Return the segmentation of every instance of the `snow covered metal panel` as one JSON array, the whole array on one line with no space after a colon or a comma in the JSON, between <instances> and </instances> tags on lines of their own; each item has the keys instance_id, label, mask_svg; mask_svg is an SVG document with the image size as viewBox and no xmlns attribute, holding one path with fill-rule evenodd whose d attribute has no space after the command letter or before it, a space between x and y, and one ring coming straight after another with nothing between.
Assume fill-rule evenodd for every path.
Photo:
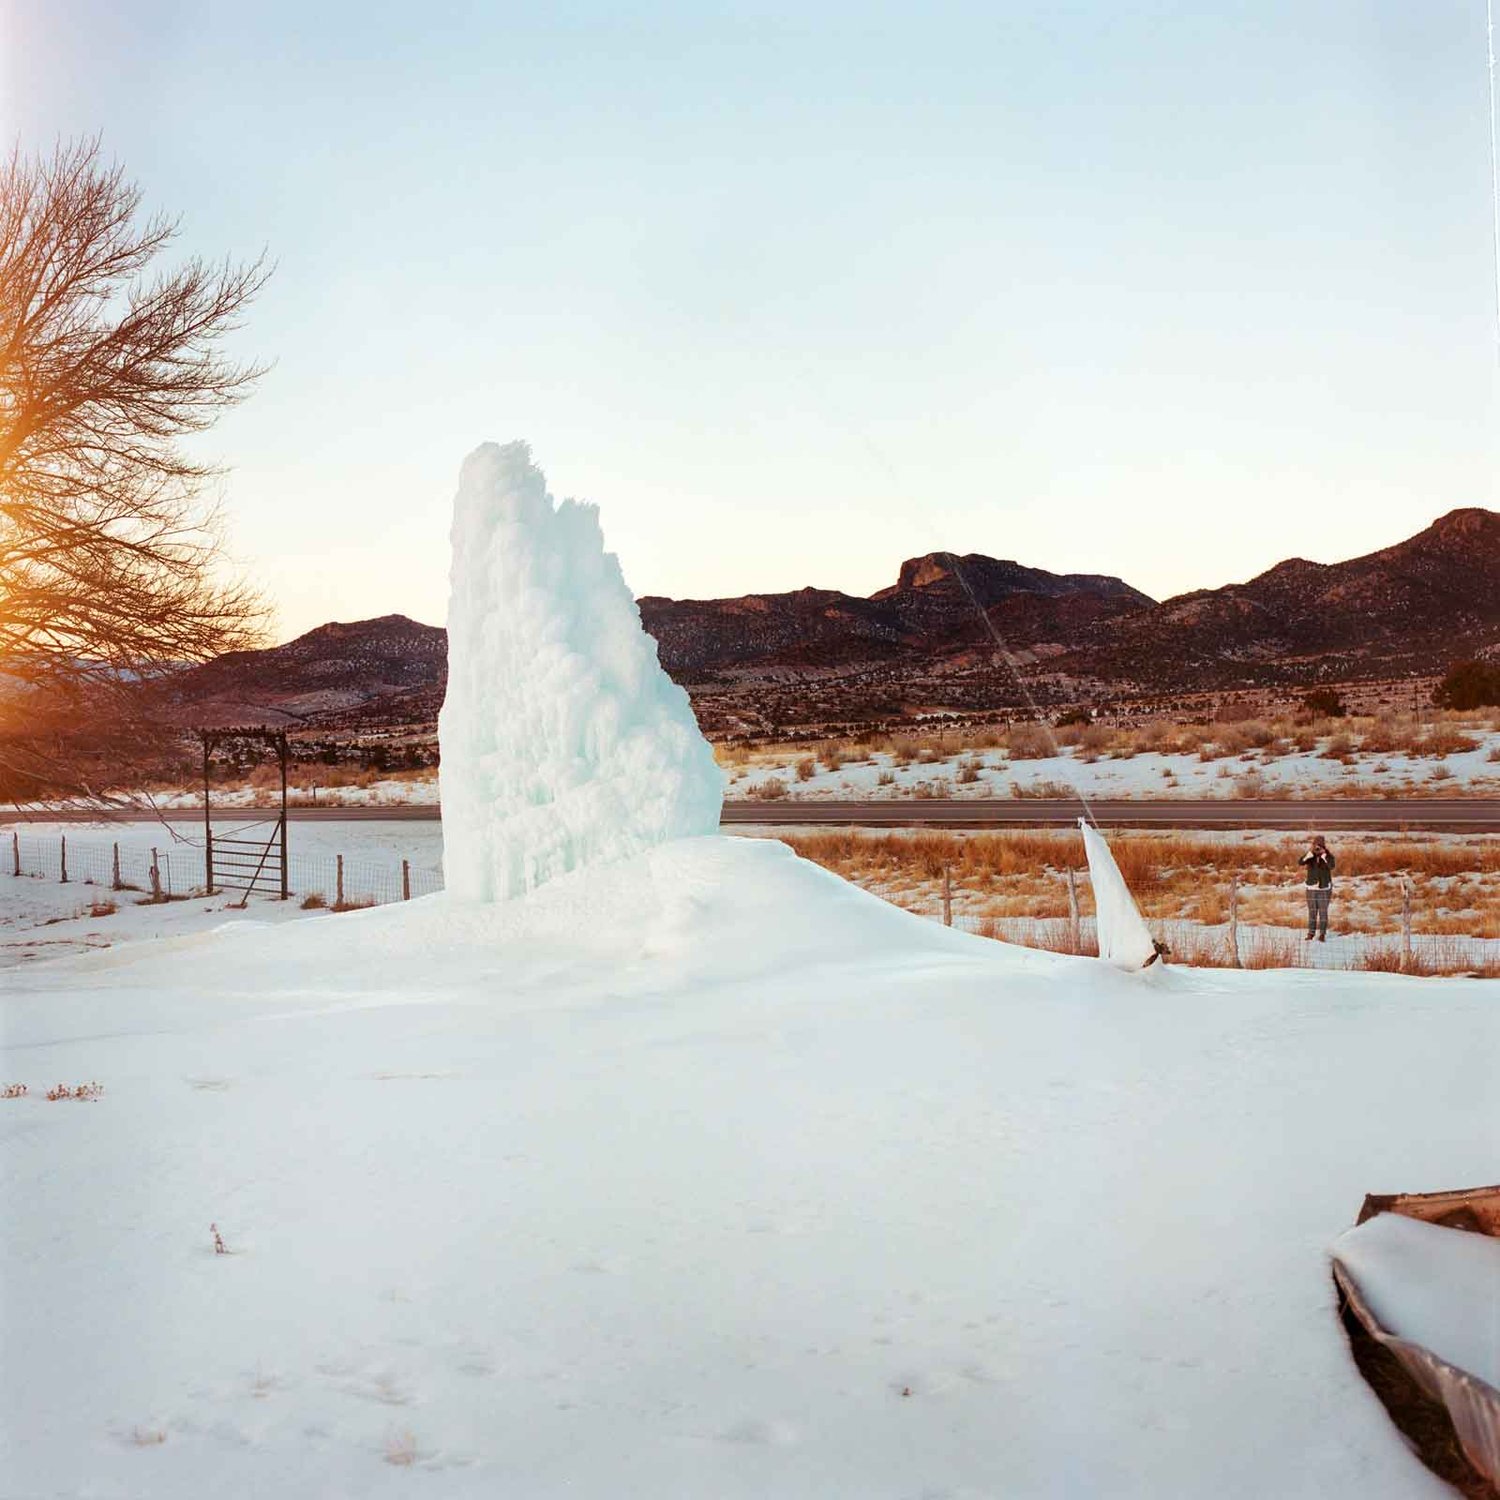
<instances>
[{"instance_id":1,"label":"snow covered metal panel","mask_svg":"<svg viewBox=\"0 0 1500 1500\"><path fill-rule=\"evenodd\" d=\"M1418 1338L1404 1337L1387 1324L1395 1318L1377 1311L1371 1287L1362 1285L1353 1265L1358 1227L1338 1242L1332 1251L1332 1274L1354 1317L1375 1342L1390 1352L1425 1394L1445 1407L1461 1449L1476 1472L1492 1486L1500 1487L1500 1390L1479 1374L1445 1358ZM1488 1246L1495 1243L1482 1227L1500 1205L1500 1187L1454 1192L1367 1198L1358 1223L1363 1227L1387 1211L1371 1204L1390 1204L1392 1217L1423 1224L1422 1236L1461 1236L1460 1242L1447 1242L1448 1250L1472 1250L1476 1239ZM1438 1256L1423 1268L1414 1290L1429 1301L1457 1290L1451 1256ZM1484 1315L1493 1311L1493 1295L1500 1295L1498 1284L1487 1299L1468 1297L1469 1311L1485 1327ZM1481 1359L1465 1359L1465 1363L1483 1363L1484 1348L1478 1349ZM1381 1297L1390 1298L1391 1288L1381 1288ZM1478 1300L1489 1300L1489 1308L1477 1306ZM1488 1285L1494 1278L1481 1275L1481 1282ZM1424 1320L1430 1322L1433 1314L1428 1307ZM1444 1249L1443 1239L1432 1242Z\"/></svg>"}]
</instances>

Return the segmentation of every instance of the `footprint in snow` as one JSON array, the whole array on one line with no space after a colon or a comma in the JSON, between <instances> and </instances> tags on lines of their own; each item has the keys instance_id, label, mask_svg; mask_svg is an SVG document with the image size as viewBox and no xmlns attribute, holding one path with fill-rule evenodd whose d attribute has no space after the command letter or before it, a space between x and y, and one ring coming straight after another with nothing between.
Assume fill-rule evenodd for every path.
<instances>
[{"instance_id":1,"label":"footprint in snow","mask_svg":"<svg viewBox=\"0 0 1500 1500\"><path fill-rule=\"evenodd\" d=\"M769 1446L790 1446L799 1440L800 1434L795 1425L785 1419L775 1418L771 1419L747 1419L733 1425L717 1434L720 1440L727 1442Z\"/></svg>"}]
</instances>

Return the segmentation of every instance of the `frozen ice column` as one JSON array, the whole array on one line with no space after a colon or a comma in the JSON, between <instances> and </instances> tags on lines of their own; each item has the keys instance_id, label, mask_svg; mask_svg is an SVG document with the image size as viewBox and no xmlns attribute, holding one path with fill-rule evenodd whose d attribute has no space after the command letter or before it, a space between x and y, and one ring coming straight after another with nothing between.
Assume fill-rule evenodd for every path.
<instances>
[{"instance_id":1,"label":"frozen ice column","mask_svg":"<svg viewBox=\"0 0 1500 1500\"><path fill-rule=\"evenodd\" d=\"M447 889L461 899L507 900L575 868L628 856L671 839L717 831L723 778L698 728L686 694L664 674L615 556L605 552L596 507L571 500L555 503L524 442L480 446L464 462L453 513L447 692L439 720L444 857Z\"/></svg>"}]
</instances>

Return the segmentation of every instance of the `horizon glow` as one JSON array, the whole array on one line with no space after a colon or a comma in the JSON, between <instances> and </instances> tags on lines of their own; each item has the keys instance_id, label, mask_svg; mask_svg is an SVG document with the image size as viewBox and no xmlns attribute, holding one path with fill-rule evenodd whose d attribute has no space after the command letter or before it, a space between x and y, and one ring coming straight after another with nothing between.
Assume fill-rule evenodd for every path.
<instances>
[{"instance_id":1,"label":"horizon glow","mask_svg":"<svg viewBox=\"0 0 1500 1500\"><path fill-rule=\"evenodd\" d=\"M1063 572L1111 573L1157 598L1245 579L1292 555L1337 562L1405 539L1451 508L1495 504L1496 345L1484 23L1471 6L1274 0L1243 15L1186 14L1161 0L1120 11L1097 0L908 9L830 4L811 15L758 6L707 16L694 6L456 5L418 16L397 5L206 5L0 0L0 125L28 151L96 130L158 208L183 216L182 251L249 257L265 245L280 265L236 348L277 362L260 389L205 442L231 469L223 492L235 555L276 604L278 640L324 622L399 613L437 623L446 612L447 515L462 458L484 440L528 439L554 493L593 500L635 593L706 599L820 586L864 596L892 583L904 558L951 548Z\"/></svg>"}]
</instances>

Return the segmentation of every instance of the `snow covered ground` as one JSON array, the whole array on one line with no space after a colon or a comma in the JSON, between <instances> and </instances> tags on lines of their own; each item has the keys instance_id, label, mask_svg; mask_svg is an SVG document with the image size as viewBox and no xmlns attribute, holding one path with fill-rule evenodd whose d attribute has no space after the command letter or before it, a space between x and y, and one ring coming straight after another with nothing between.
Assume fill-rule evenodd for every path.
<instances>
[{"instance_id":1,"label":"snow covered ground","mask_svg":"<svg viewBox=\"0 0 1500 1500\"><path fill-rule=\"evenodd\" d=\"M1446 1491L1417 1464L1354 1369L1335 1311L1326 1252L1369 1192L1491 1181L1500 1135L1491 1082L1500 1044L1500 983L1151 969L1146 976L979 940L899 912L768 842L706 837L555 881L520 903L467 908L442 897L268 929L257 922L26 967L5 976L1 1081L31 1088L0 1106L8 1194L0 1261L4 1287L6 1494L154 1496L460 1496L1439 1496ZM48 1085L100 1082L98 1101L46 1101Z\"/></svg>"},{"instance_id":2,"label":"snow covered ground","mask_svg":"<svg viewBox=\"0 0 1500 1500\"><path fill-rule=\"evenodd\" d=\"M1012 760L1003 748L978 749L907 762L885 750L873 750L865 761L848 761L832 771L805 747L760 749L729 765L726 794L731 800L764 796L767 781L776 781L782 794L795 798L910 798L918 795L969 798L1083 794L1090 799L1463 795L1500 795L1500 732L1476 727L1469 731L1476 748L1442 755L1418 755L1354 751L1344 760L1324 753L1328 746L1267 756L1256 751L1204 760L1198 754L1142 751L1127 758L1087 757L1075 746L1061 746L1059 754ZM437 772L373 780L367 785L319 787L316 805L361 806L435 805L438 800ZM216 804L226 807L270 806L271 792L243 787L215 791ZM198 789L154 793L158 805L171 809L201 805ZM814 764L809 778L800 778L797 764L810 759ZM310 803L310 792L297 791L293 800ZM972 780L962 779L966 765L974 768Z\"/></svg>"},{"instance_id":3,"label":"snow covered ground","mask_svg":"<svg viewBox=\"0 0 1500 1500\"><path fill-rule=\"evenodd\" d=\"M888 751L873 751L867 760L830 769L815 757L811 776L801 780L797 764L810 758L805 748L784 753L760 751L748 766L734 768L726 795L732 798L765 797L767 781L778 782L778 794L794 798L908 798L919 795L964 798L1082 795L1090 799L1137 798L1300 797L1410 795L1468 796L1500 793L1500 733L1475 732L1475 749L1441 756L1354 753L1346 763L1315 750L1264 757L1257 752L1206 760L1195 754L1142 751L1128 758L1083 758L1075 747L1062 746L1059 754L1011 761L1005 749L976 750L904 764ZM973 766L973 780L961 780L964 766Z\"/></svg>"}]
</instances>

